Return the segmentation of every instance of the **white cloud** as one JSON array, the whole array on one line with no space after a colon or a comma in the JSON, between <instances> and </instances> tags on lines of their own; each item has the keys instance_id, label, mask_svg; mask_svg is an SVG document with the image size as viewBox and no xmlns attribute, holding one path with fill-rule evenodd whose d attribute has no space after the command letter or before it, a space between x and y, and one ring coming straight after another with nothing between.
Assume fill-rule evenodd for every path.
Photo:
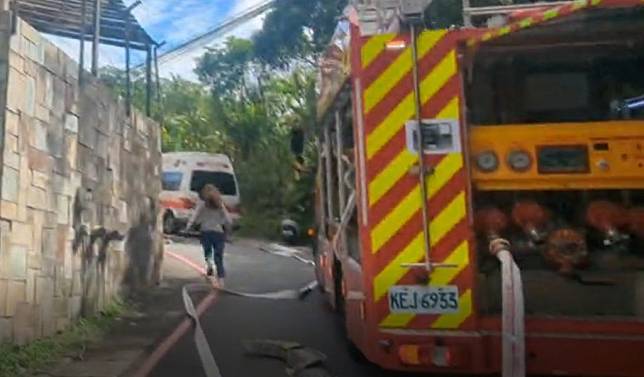
<instances>
[{"instance_id":1,"label":"white cloud","mask_svg":"<svg viewBox=\"0 0 644 377\"><path fill-rule=\"evenodd\" d=\"M143 0L142 4L135 9L133 13L146 30L158 41L167 41L169 47L180 43L207 31L228 18L239 14L252 7L262 3L267 0L236 0L231 8L229 0ZM164 77L175 75L192 80L198 79L193 71L196 66L195 59L204 54L205 48L191 51L161 65L160 74ZM216 46L232 35L243 38L248 38L263 26L264 16L259 16L210 41L207 46ZM120 67L125 67L124 49L108 46L101 46L99 62L101 66L110 65ZM79 41L52 36L47 37L74 59L78 61L79 47ZM132 51L132 64L136 65L145 61L145 53ZM85 60L87 69L91 64L91 42L85 42ZM136 0L125 0L126 4L131 4Z\"/></svg>"}]
</instances>

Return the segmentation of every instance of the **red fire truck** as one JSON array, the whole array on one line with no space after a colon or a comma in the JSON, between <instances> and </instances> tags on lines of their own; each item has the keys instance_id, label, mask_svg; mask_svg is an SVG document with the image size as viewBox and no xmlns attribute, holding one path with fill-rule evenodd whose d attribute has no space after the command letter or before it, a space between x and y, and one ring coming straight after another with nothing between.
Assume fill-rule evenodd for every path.
<instances>
[{"instance_id":1,"label":"red fire truck","mask_svg":"<svg viewBox=\"0 0 644 377\"><path fill-rule=\"evenodd\" d=\"M417 21L418 9L381 9L363 4L348 10L321 65L320 98L320 152L317 198L318 240L316 250L318 279L335 309L344 315L348 338L370 361L386 369L441 374L566 375L575 376L644 377L644 114L636 101L644 95L644 0L583 0L547 9L496 29L425 30ZM373 20L396 19L388 28Z\"/></svg>"}]
</instances>

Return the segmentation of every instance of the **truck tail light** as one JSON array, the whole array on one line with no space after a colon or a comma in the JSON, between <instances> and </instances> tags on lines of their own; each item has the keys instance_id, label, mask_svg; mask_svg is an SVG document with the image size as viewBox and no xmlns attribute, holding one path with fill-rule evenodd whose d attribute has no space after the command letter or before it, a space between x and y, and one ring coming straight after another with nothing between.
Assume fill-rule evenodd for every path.
<instances>
[{"instance_id":1,"label":"truck tail light","mask_svg":"<svg viewBox=\"0 0 644 377\"><path fill-rule=\"evenodd\" d=\"M465 360L464 350L457 346L418 345L402 345L398 347L398 353L401 363L411 366L431 366L445 368L463 367Z\"/></svg>"}]
</instances>

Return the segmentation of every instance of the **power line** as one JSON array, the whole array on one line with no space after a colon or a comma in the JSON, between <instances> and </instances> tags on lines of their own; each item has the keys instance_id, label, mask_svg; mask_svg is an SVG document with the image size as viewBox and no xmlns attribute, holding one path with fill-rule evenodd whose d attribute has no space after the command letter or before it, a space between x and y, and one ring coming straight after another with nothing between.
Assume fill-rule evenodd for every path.
<instances>
[{"instance_id":1,"label":"power line","mask_svg":"<svg viewBox=\"0 0 644 377\"><path fill-rule=\"evenodd\" d=\"M207 31L192 38L159 54L159 65L167 63L189 52L206 47L210 43L215 39L225 33L259 16L272 8L277 0L266 0L266 1L246 9L239 13L230 17Z\"/></svg>"}]
</instances>

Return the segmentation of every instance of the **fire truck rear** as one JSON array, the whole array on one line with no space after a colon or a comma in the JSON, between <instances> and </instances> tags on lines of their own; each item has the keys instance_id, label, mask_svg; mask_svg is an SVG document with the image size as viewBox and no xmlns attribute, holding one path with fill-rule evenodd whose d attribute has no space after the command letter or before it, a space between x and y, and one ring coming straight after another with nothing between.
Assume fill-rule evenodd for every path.
<instances>
[{"instance_id":1,"label":"fire truck rear","mask_svg":"<svg viewBox=\"0 0 644 377\"><path fill-rule=\"evenodd\" d=\"M644 377L644 78L644 0L582 0L550 8L494 29L425 30L420 23L427 1L405 1L391 5L358 4L348 9L321 67L320 128L320 155L317 194L318 241L316 249L318 277L333 306L343 314L350 342L371 361L387 369L435 373L585 376Z\"/></svg>"}]
</instances>

